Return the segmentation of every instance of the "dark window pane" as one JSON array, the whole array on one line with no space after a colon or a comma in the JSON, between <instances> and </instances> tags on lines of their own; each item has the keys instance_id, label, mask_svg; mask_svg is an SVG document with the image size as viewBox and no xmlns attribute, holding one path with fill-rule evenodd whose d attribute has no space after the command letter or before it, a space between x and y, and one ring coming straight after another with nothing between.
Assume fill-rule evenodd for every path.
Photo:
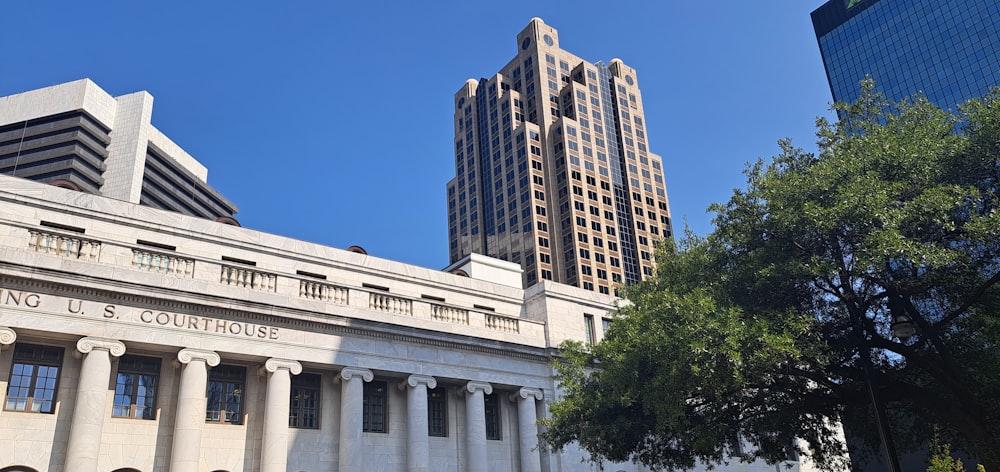
<instances>
[{"instance_id":1,"label":"dark window pane","mask_svg":"<svg viewBox=\"0 0 1000 472\"><path fill-rule=\"evenodd\" d=\"M498 394L484 395L486 431L487 439L492 440L502 440L502 436L500 416L500 408L498 398Z\"/></svg>"},{"instance_id":2,"label":"dark window pane","mask_svg":"<svg viewBox=\"0 0 1000 472\"><path fill-rule=\"evenodd\" d=\"M428 390L428 433L430 436L447 437L447 399L445 389L440 389Z\"/></svg>"},{"instance_id":3,"label":"dark window pane","mask_svg":"<svg viewBox=\"0 0 1000 472\"><path fill-rule=\"evenodd\" d=\"M363 409L363 431L368 432L387 433L387 389L385 381L374 381L364 384Z\"/></svg>"}]
</instances>

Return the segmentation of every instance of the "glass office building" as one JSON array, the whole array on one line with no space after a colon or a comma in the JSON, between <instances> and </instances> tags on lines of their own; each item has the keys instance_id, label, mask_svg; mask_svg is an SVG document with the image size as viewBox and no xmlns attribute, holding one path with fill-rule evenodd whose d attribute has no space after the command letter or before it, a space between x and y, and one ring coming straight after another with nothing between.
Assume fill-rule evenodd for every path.
<instances>
[{"instance_id":1,"label":"glass office building","mask_svg":"<svg viewBox=\"0 0 1000 472\"><path fill-rule=\"evenodd\" d=\"M887 98L898 100L920 92L941 108L952 108L968 99L984 95L993 87L1000 85L1000 3L995 0L957 0L945 2L938 0L831 0L811 13L814 27L834 100L839 101L854 101L859 93L859 82L869 75L873 77L877 87Z\"/></svg>"}]
</instances>

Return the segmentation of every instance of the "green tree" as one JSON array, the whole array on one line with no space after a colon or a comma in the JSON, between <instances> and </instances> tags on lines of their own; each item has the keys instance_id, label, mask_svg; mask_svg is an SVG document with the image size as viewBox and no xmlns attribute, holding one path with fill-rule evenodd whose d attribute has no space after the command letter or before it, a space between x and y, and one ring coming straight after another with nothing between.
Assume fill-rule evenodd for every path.
<instances>
[{"instance_id":1,"label":"green tree","mask_svg":"<svg viewBox=\"0 0 1000 472\"><path fill-rule=\"evenodd\" d=\"M965 468L963 462L959 459L952 457L949 444L941 442L936 432L932 437L928 448L930 453L929 462L930 464L926 472L965 472ZM976 472L985 472L985 468L981 465L977 465Z\"/></svg>"},{"instance_id":2,"label":"green tree","mask_svg":"<svg viewBox=\"0 0 1000 472\"><path fill-rule=\"evenodd\" d=\"M991 472L1000 470L1000 319L1000 195L1000 91L965 105L959 113L946 113L921 98L890 105L865 82L862 97L855 103L834 105L841 119L836 123L817 121L818 153L808 153L781 140L779 156L748 166L746 188L736 190L727 204L713 205L715 230L704 238L689 234L657 251L657 275L626 290L630 304L621 308L605 340L592 347L567 343L557 366L564 396L553 404L543 439L556 449L574 441L596 458L639 461L653 467L688 468L699 460L715 464L730 456L779 462L795 449L829 470L838 467L845 447L831 421L842 421L854 431L875 431L860 354L869 351L874 365L873 384L889 410L894 436L900 446L925 444L932 424L956 447L976 455ZM893 321L909 321L917 330L908 340L892 336Z\"/></svg>"}]
</instances>

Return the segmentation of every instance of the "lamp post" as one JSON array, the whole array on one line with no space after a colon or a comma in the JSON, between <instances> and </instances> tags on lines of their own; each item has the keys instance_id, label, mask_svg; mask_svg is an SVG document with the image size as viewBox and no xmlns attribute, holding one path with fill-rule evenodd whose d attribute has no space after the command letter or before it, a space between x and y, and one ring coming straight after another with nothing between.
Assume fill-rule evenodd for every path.
<instances>
[{"instance_id":1,"label":"lamp post","mask_svg":"<svg viewBox=\"0 0 1000 472\"><path fill-rule=\"evenodd\" d=\"M898 455L890 433L885 405L881 402L873 383L873 368L871 358L871 352L864 332L860 313L852 316L854 323L853 329L859 341L859 354L861 358L865 381L869 396L875 412L877 427L887 463L889 472L902 472L898 459ZM915 331L912 321L905 314L895 317L891 327L893 334L903 341L913 335Z\"/></svg>"}]
</instances>

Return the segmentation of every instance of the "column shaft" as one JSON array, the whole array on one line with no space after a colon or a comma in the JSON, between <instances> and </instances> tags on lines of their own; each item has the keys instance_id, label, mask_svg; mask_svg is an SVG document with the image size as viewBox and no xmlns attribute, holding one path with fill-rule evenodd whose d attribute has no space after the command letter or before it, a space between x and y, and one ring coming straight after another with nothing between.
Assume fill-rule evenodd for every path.
<instances>
[{"instance_id":1,"label":"column shaft","mask_svg":"<svg viewBox=\"0 0 1000 472\"><path fill-rule=\"evenodd\" d=\"M173 472L196 472L200 471L201 439L205 421L207 382L207 370L209 366L217 366L220 361L218 354L210 351L201 351L190 349L183 349L178 354L178 359L183 365L180 377L180 383L176 409L176 415L169 470Z\"/></svg>"},{"instance_id":2,"label":"column shaft","mask_svg":"<svg viewBox=\"0 0 1000 472\"><path fill-rule=\"evenodd\" d=\"M428 410L427 395L427 388L436 388L436 381L433 377L418 375L411 375L400 387L407 390L407 470L411 472L428 472L429 466Z\"/></svg>"},{"instance_id":3,"label":"column shaft","mask_svg":"<svg viewBox=\"0 0 1000 472\"><path fill-rule=\"evenodd\" d=\"M364 471L363 428L363 383L373 381L373 374L370 370L364 369L345 368L341 371L340 376L342 386L341 403L341 415L339 449L339 470L343 472Z\"/></svg>"},{"instance_id":4,"label":"column shaft","mask_svg":"<svg viewBox=\"0 0 1000 472\"><path fill-rule=\"evenodd\" d=\"M518 426L521 466L522 472L541 472L541 463L538 448L538 433L536 407L536 400L542 400L542 392L537 389L522 388L515 397L518 405Z\"/></svg>"},{"instance_id":5,"label":"column shaft","mask_svg":"<svg viewBox=\"0 0 1000 472\"><path fill-rule=\"evenodd\" d=\"M467 472L488 472L488 465L486 429L484 395L492 393L492 387L489 383L475 382L469 382L464 389L466 397L466 442Z\"/></svg>"},{"instance_id":6,"label":"column shaft","mask_svg":"<svg viewBox=\"0 0 1000 472\"><path fill-rule=\"evenodd\" d=\"M74 471L87 472L96 472L98 468L98 460L106 411L108 388L111 370L111 356L122 356L126 347L119 341L101 339L88 337L80 339L77 344L78 351L84 354L80 372L76 398L71 421L69 438L66 451L66 465Z\"/></svg>"},{"instance_id":7,"label":"column shaft","mask_svg":"<svg viewBox=\"0 0 1000 472\"><path fill-rule=\"evenodd\" d=\"M261 472L283 472L287 471L288 426L291 386L291 375L301 373L301 366L298 362L278 359L269 359L265 364L265 371L270 372L267 385L264 425L262 445Z\"/></svg>"}]
</instances>

